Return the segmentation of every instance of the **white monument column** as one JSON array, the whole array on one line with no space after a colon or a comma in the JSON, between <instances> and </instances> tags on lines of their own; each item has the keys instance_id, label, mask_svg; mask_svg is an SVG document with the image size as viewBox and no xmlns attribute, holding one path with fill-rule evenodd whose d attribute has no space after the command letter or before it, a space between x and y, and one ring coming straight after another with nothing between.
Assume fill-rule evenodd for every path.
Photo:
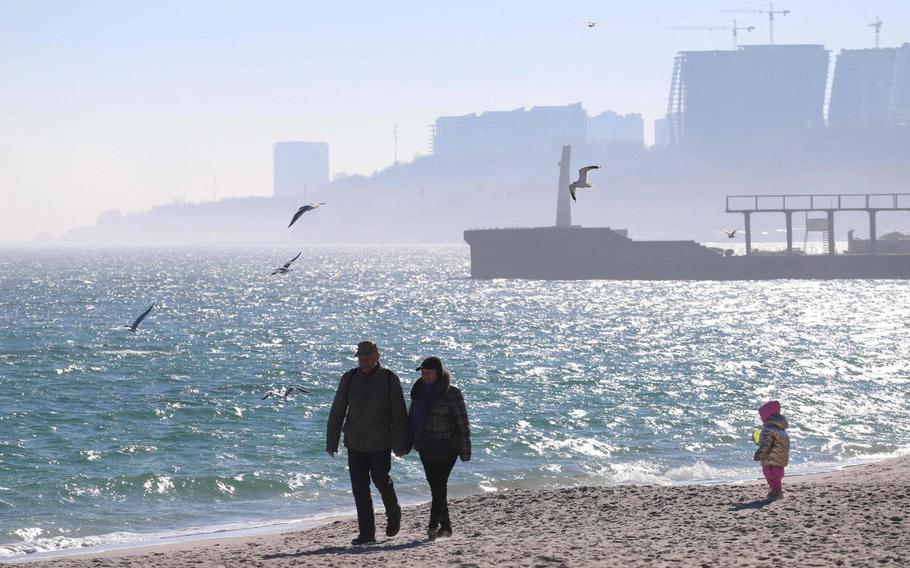
<instances>
[{"instance_id":1,"label":"white monument column","mask_svg":"<svg viewBox=\"0 0 910 568\"><path fill-rule=\"evenodd\" d=\"M560 169L559 176L557 203L556 227L571 227L571 199L569 191L570 179L571 157L571 146L567 145L562 147L562 156L559 165Z\"/></svg>"}]
</instances>

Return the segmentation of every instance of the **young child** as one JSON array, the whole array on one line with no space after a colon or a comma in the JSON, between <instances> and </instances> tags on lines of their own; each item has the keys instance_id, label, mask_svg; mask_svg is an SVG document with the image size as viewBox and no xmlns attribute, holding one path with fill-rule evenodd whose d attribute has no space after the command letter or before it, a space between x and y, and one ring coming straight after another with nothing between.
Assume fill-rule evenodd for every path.
<instances>
[{"instance_id":1,"label":"young child","mask_svg":"<svg viewBox=\"0 0 910 568\"><path fill-rule=\"evenodd\" d=\"M786 430L789 422L780 414L781 408L780 402L775 400L766 403L760 407L759 412L763 425L760 435L758 447L753 457L754 461L760 461L763 467L763 473L769 485L768 499L779 499L783 497L782 482L784 475L784 468L788 465L790 444Z\"/></svg>"}]
</instances>

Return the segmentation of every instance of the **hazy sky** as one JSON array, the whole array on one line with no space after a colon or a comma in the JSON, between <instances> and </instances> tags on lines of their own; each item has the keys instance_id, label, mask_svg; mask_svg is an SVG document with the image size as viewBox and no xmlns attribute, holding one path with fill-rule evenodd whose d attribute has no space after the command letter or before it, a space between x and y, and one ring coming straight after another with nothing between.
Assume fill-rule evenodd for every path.
<instances>
[{"instance_id":1,"label":"hazy sky","mask_svg":"<svg viewBox=\"0 0 910 568\"><path fill-rule=\"evenodd\" d=\"M105 210L137 211L182 197L191 202L213 199L213 175L218 198L271 194L271 144L281 140L323 140L330 144L332 173L369 173L392 163L393 125L398 124L400 160L428 152L429 127L437 116L582 101L591 114L608 110L643 113L647 122L664 114L674 53L680 50L730 49L729 32L666 30L672 26L721 24L734 17L758 30L741 36L740 44L767 43L767 16L721 13L723 9L768 7L766 3L734 0L642 1L637 2L505 0L432 2L179 1L80 1L0 0L0 198L0 242L24 240L44 231L54 234L91 223ZM774 5L793 12L776 20L776 43L822 43L832 50L873 46L874 34L866 25L880 15L883 47L910 41L910 2L906 0L794 0ZM587 18L599 22L592 30L583 25Z\"/></svg>"}]
</instances>

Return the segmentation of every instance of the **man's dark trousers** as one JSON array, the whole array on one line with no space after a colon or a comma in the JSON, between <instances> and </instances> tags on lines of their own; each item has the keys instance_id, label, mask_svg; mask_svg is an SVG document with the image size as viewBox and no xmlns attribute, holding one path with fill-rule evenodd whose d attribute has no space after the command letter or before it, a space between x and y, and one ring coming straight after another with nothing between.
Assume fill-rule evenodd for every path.
<instances>
[{"instance_id":1,"label":"man's dark trousers","mask_svg":"<svg viewBox=\"0 0 910 568\"><path fill-rule=\"evenodd\" d=\"M374 510L370 490L370 478L380 493L388 518L400 517L401 511L390 475L391 463L391 449L372 452L361 452L348 449L348 465L357 512L360 537L375 537Z\"/></svg>"}]
</instances>

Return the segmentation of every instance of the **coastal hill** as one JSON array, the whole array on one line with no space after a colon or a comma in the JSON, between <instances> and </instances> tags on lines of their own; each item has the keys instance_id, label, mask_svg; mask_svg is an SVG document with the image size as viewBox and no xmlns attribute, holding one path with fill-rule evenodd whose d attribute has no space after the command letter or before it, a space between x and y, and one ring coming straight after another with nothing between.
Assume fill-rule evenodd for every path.
<instances>
[{"instance_id":1,"label":"coastal hill","mask_svg":"<svg viewBox=\"0 0 910 568\"><path fill-rule=\"evenodd\" d=\"M476 228L553 225L555 217L559 153L556 146L518 154L484 151L451 157L429 155L392 166L372 175L337 178L322 191L308 196L307 201L325 201L328 205L306 215L291 229L286 228L293 212L303 203L303 197L250 197L206 203L161 205L147 212L124 214L112 210L100 216L94 225L70 231L57 241L68 246L102 246L245 245L292 243L458 243L465 229ZM602 142L573 145L572 169L594 163L603 168L590 177L596 188L581 190L573 210L573 224L629 229L635 239L692 239L708 242L722 240L721 228L741 226L741 218L724 213L725 194L843 193L910 193L910 127L879 130L827 130L808 131L783 139L757 139L726 145L643 146L630 142ZM868 229L865 215L845 214L837 218L836 239L843 240L851 227L864 236ZM784 223L771 214L755 218L756 240L782 240L774 231ZM910 229L910 220L899 214L880 215L879 232Z\"/></svg>"}]
</instances>

